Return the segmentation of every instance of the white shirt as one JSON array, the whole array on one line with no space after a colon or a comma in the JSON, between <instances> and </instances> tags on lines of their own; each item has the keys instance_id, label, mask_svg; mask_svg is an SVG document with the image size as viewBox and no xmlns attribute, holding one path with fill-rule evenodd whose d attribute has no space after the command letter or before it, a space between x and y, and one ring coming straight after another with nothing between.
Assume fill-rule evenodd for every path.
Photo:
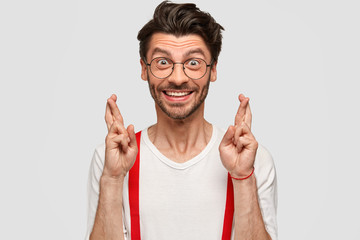
<instances>
[{"instance_id":1,"label":"white shirt","mask_svg":"<svg viewBox=\"0 0 360 240\"><path fill-rule=\"evenodd\" d=\"M169 159L158 150L149 139L146 128L142 133L140 144L140 158L139 199L141 238L147 240L178 240L221 239L224 217L227 186L227 172L220 159L218 147L224 135L223 131L214 126L210 141L200 154L184 163L177 163ZM276 207L277 203L276 176L273 160L267 150L261 146L259 146L254 164L258 190L259 202L266 228L273 240L277 239ZM103 144L96 148L92 161L89 175L88 190L89 205L88 212L88 223L87 240L91 232L94 222L98 202L99 190L99 182L104 165L105 145ZM126 239L130 239L130 215L128 185L128 174L124 181L123 204L124 233Z\"/></svg>"}]
</instances>

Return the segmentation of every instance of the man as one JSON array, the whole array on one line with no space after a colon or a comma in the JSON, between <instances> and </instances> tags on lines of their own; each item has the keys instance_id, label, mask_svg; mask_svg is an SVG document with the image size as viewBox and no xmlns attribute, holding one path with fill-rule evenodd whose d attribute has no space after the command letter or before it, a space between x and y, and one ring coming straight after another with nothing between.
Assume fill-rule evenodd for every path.
<instances>
[{"instance_id":1,"label":"man","mask_svg":"<svg viewBox=\"0 0 360 240\"><path fill-rule=\"evenodd\" d=\"M116 104L117 97L113 94L107 101L105 119L108 130L105 144L96 149L92 163L89 179L89 213L88 238L93 239L157 239L242 239L275 240L277 236L276 215L276 179L274 166L270 155L263 147L259 146L251 132L251 115L248 97L239 94L240 105L235 117L235 124L230 126L225 133L204 119L204 103L210 83L217 79L217 62L221 47L221 26L208 14L201 11L193 4L174 4L165 1L156 8L153 20L149 21L139 32L142 79L148 82L151 95L154 99L157 116L157 123L135 135L132 124L125 129L122 116Z\"/></svg>"}]
</instances>

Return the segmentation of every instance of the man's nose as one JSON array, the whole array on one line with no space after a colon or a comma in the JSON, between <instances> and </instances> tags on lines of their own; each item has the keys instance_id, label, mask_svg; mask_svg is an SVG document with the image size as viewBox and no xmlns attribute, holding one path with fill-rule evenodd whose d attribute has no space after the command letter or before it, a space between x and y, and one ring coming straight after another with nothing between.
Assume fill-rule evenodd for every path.
<instances>
[{"instance_id":1,"label":"man's nose","mask_svg":"<svg viewBox=\"0 0 360 240\"><path fill-rule=\"evenodd\" d=\"M177 85L180 85L184 83L184 82L188 82L190 80L188 76L186 75L184 71L183 64L181 63L174 63L174 68L172 74L168 77L168 81L171 82L172 82Z\"/></svg>"}]
</instances>

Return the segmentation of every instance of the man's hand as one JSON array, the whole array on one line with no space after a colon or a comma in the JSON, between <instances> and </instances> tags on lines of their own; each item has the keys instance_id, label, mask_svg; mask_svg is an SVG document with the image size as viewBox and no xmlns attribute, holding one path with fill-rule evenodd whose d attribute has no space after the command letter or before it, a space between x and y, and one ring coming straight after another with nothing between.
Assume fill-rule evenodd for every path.
<instances>
[{"instance_id":1,"label":"man's hand","mask_svg":"<svg viewBox=\"0 0 360 240\"><path fill-rule=\"evenodd\" d=\"M126 129L124 126L123 119L118 107L116 103L117 98L114 93L107 101L105 119L107 126L108 132L105 143L106 147L105 152L105 164L103 172L103 176L107 177L111 177L116 179L120 179L124 177L131 168L135 162L138 150L137 145L134 129L134 125L129 125Z\"/></svg>"},{"instance_id":2,"label":"man's hand","mask_svg":"<svg viewBox=\"0 0 360 240\"><path fill-rule=\"evenodd\" d=\"M222 140L219 147L220 155L223 165L232 176L238 178L243 178L251 174L253 170L254 163L258 144L255 138L251 132L251 125L252 117L250 108L249 103L249 98L247 98L242 94L239 95L240 105L237 112L235 119L235 125L229 127Z\"/></svg>"}]
</instances>

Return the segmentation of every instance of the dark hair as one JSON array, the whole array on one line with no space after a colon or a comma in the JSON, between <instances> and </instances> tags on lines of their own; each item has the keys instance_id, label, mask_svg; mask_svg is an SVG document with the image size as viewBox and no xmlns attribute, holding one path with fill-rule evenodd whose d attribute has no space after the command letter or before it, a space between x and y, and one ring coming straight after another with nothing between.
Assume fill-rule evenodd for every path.
<instances>
[{"instance_id":1,"label":"dark hair","mask_svg":"<svg viewBox=\"0 0 360 240\"><path fill-rule=\"evenodd\" d=\"M143 27L139 32L137 38L140 41L139 46L140 57L145 61L149 43L153 34L159 32L172 34L178 37L190 34L196 34L202 37L210 51L213 61L216 62L221 51L222 39L221 31L225 29L213 19L214 18L208 13L201 11L196 5L191 3L181 4L176 4L168 1L164 1L158 5L154 12L153 18L146 24Z\"/></svg>"}]
</instances>

